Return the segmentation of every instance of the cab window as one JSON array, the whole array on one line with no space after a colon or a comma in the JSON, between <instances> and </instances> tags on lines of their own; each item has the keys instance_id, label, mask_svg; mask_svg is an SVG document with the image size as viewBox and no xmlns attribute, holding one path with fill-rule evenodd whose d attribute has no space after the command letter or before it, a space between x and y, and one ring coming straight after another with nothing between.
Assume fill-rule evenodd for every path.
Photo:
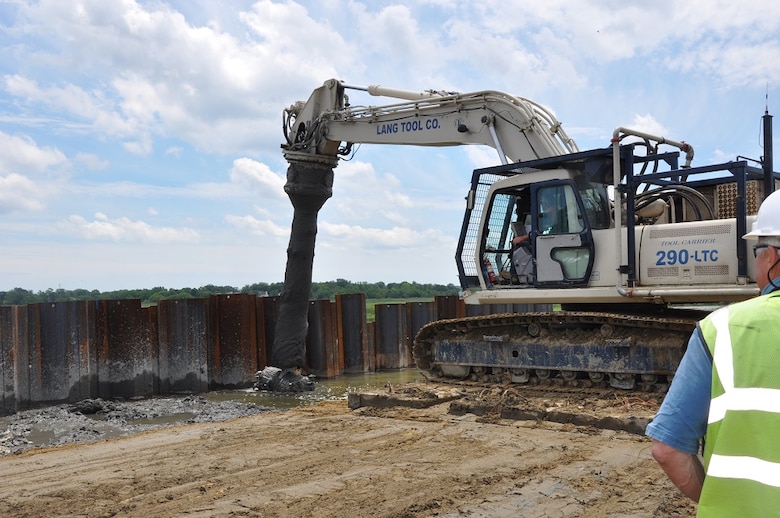
<instances>
[{"instance_id":1,"label":"cab window","mask_svg":"<svg viewBox=\"0 0 780 518\"><path fill-rule=\"evenodd\" d=\"M605 186L600 184L585 183L578 186L587 217L588 222L591 229L606 229L611 227L611 209Z\"/></svg>"},{"instance_id":2,"label":"cab window","mask_svg":"<svg viewBox=\"0 0 780 518\"><path fill-rule=\"evenodd\" d=\"M577 201L575 192L571 185L566 184L540 188L537 195L537 217L539 234L544 235L578 233L585 229L584 219Z\"/></svg>"}]
</instances>

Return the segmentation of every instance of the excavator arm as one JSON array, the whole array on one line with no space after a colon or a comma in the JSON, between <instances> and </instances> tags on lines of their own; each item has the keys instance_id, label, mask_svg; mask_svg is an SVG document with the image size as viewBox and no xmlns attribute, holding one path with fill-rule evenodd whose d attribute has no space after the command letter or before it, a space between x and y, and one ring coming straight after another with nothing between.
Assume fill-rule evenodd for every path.
<instances>
[{"instance_id":1,"label":"excavator arm","mask_svg":"<svg viewBox=\"0 0 780 518\"><path fill-rule=\"evenodd\" d=\"M287 142L283 147L286 156L294 156L301 153L330 156L349 153L352 144L359 143L430 146L455 146L469 144L479 144L496 148L502 163L522 161L561 155L577 151L576 143L568 137L555 117L549 110L530 100L491 90L468 93L446 92L429 90L421 93L373 85L366 87L350 86L332 78L313 92L308 101L296 103L284 111L284 130ZM351 89L365 91L371 95L403 101L379 106L351 107L346 91Z\"/></svg>"},{"instance_id":2,"label":"excavator arm","mask_svg":"<svg viewBox=\"0 0 780 518\"><path fill-rule=\"evenodd\" d=\"M304 366L308 303L310 293L318 211L332 194L333 172L340 156L349 154L353 143L366 143L429 146L452 146L468 144L482 144L495 148L502 163L551 157L578 151L576 145L565 133L553 114L542 106L529 100L494 91L466 93L431 91L419 93L377 86L353 87L332 78L315 90L306 102L297 102L284 111L283 128L286 142L282 144L283 153L289 164L285 187L294 209L283 291L280 300L273 343L270 353L271 365L282 369L270 376L284 380L283 385L310 387L296 371ZM359 90L400 101L383 106L354 107L350 105L346 90Z\"/></svg>"}]
</instances>

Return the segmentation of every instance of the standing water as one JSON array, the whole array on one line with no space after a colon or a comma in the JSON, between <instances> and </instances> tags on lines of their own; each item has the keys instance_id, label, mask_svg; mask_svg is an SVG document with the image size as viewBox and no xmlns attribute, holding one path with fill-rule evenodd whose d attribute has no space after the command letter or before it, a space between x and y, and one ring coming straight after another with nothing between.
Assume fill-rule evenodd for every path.
<instances>
[{"instance_id":1,"label":"standing water","mask_svg":"<svg viewBox=\"0 0 780 518\"><path fill-rule=\"evenodd\" d=\"M253 389L211 392L203 395L211 401L238 401L278 409L287 409L324 401L345 400L349 393L371 390L380 389L389 384L393 386L424 379L417 368L413 368L369 373L346 374L330 379L315 379L315 390L298 393L276 393L265 391L257 391Z\"/></svg>"},{"instance_id":2,"label":"standing water","mask_svg":"<svg viewBox=\"0 0 780 518\"><path fill-rule=\"evenodd\" d=\"M382 372L344 375L337 378L316 380L314 390L302 393L274 393L250 389L212 392L201 394L166 396L130 401L91 399L21 411L10 416L0 417L0 456L16 453L35 447L83 442L122 436L138 432L188 423L222 421L277 410L284 410L325 401L345 400L350 392L381 389L388 384L395 386L423 378L418 369L412 368Z\"/></svg>"}]
</instances>

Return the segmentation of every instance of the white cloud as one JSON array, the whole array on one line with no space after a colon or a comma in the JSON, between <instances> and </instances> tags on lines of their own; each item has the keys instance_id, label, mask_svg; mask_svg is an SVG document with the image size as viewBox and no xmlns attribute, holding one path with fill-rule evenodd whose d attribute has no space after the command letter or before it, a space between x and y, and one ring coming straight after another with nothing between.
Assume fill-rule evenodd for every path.
<instances>
[{"instance_id":1,"label":"white cloud","mask_svg":"<svg viewBox=\"0 0 780 518\"><path fill-rule=\"evenodd\" d=\"M465 146L465 153L475 168L482 168L496 165L499 160L497 152L493 149L482 146Z\"/></svg>"},{"instance_id":2,"label":"white cloud","mask_svg":"<svg viewBox=\"0 0 780 518\"><path fill-rule=\"evenodd\" d=\"M241 158L234 161L230 173L230 181L251 192L268 196L272 198L287 198L283 187L287 180L280 175L273 172L267 165L248 158Z\"/></svg>"},{"instance_id":3,"label":"white cloud","mask_svg":"<svg viewBox=\"0 0 780 518\"><path fill-rule=\"evenodd\" d=\"M39 210L43 208L43 202L39 199L40 195L39 190L35 183L26 177L15 173L4 176L0 176L0 214L4 214L19 211Z\"/></svg>"},{"instance_id":4,"label":"white cloud","mask_svg":"<svg viewBox=\"0 0 780 518\"><path fill-rule=\"evenodd\" d=\"M242 230L247 230L254 235L264 236L269 235L279 237L289 236L290 232L290 227L281 226L269 220L260 220L250 215L241 216L229 215L224 218L228 223Z\"/></svg>"},{"instance_id":5,"label":"white cloud","mask_svg":"<svg viewBox=\"0 0 780 518\"><path fill-rule=\"evenodd\" d=\"M718 88L760 87L776 84L780 81L780 67L774 61L780 53L780 43L776 41L769 41L756 44L750 44L745 42L713 41L697 49L694 60L689 54L684 54L670 58L667 63L670 69L684 74L704 74L716 77L717 81L714 86Z\"/></svg>"},{"instance_id":6,"label":"white cloud","mask_svg":"<svg viewBox=\"0 0 780 518\"><path fill-rule=\"evenodd\" d=\"M377 223L375 218L385 213L395 214L399 210L408 209L414 204L408 194L402 191L402 185L397 176L391 173L378 174L371 163L355 160L345 162L341 162L335 171L333 200L327 202L325 206L328 214L332 211L336 212L336 218L340 220L370 222Z\"/></svg>"},{"instance_id":7,"label":"white cloud","mask_svg":"<svg viewBox=\"0 0 780 518\"><path fill-rule=\"evenodd\" d=\"M62 79L43 82L22 72L6 76L6 89L28 106L35 104L83 122L88 120L94 133L122 140L127 151L144 157L153 151L153 137L173 134L203 151L223 153L273 150L282 138L275 123L282 107L302 97L330 76L359 81L370 70L369 80L413 88L443 88L502 87L514 93L532 96L552 90L570 91L588 88L591 67L642 57L649 69L694 70L730 87L768 81L780 76L780 68L771 57L777 53L775 42L736 41L734 34L752 34L757 17L734 3L673 5L666 2L630 5L601 1L578 3L555 1L541 3L488 1L478 4L459 2L446 6L433 3L380 6L352 0L318 5L311 3L258 1L249 10L220 12L220 22L201 26L166 4L131 1L82 2L77 10L53 0L46 0L21 8L26 32L63 45L52 45L32 58L34 65L57 63ZM437 10L449 18L442 20L423 15L423 8L438 5ZM757 18L767 32L779 28L770 15ZM86 75L93 80L83 87L72 82ZM765 4L768 14L779 10L771 3ZM674 50L670 57L655 57L663 51ZM500 12L513 12L511 17L494 16Z\"/></svg>"},{"instance_id":8,"label":"white cloud","mask_svg":"<svg viewBox=\"0 0 780 518\"><path fill-rule=\"evenodd\" d=\"M407 249L421 246L428 247L437 247L443 242L450 242L451 238L443 236L431 229L423 230L417 230L406 227L395 227L387 229L377 228L370 228L356 225L336 224L321 222L319 226L320 232L328 237L324 242L328 246L343 249L366 248L367 243L372 248Z\"/></svg>"},{"instance_id":9,"label":"white cloud","mask_svg":"<svg viewBox=\"0 0 780 518\"><path fill-rule=\"evenodd\" d=\"M122 146L125 150L132 154L145 156L150 154L153 150L153 144L151 139L145 137L141 139L136 141L131 141L123 143Z\"/></svg>"},{"instance_id":10,"label":"white cloud","mask_svg":"<svg viewBox=\"0 0 780 518\"><path fill-rule=\"evenodd\" d=\"M85 118L95 118L101 111L101 107L96 104L95 96L86 91L81 87L68 83L61 87L41 87L37 81L17 74L4 76L5 90L17 97L23 98L26 103L35 103L47 108L72 114L78 114Z\"/></svg>"},{"instance_id":11,"label":"white cloud","mask_svg":"<svg viewBox=\"0 0 780 518\"><path fill-rule=\"evenodd\" d=\"M50 147L41 147L30 137L23 135L10 135L0 131L0 213L7 214L43 210L47 199L58 191L68 174L68 162L66 156L60 150Z\"/></svg>"},{"instance_id":12,"label":"white cloud","mask_svg":"<svg viewBox=\"0 0 780 518\"><path fill-rule=\"evenodd\" d=\"M53 167L65 164L67 160L65 156L60 150L48 147L40 148L34 140L27 136L11 135L0 131L0 172L14 172L22 174L31 174L45 172Z\"/></svg>"},{"instance_id":13,"label":"white cloud","mask_svg":"<svg viewBox=\"0 0 780 518\"><path fill-rule=\"evenodd\" d=\"M67 220L58 222L57 227L60 231L76 235L91 240L110 239L114 241L131 241L143 243L169 243L173 242L186 243L197 242L200 238L199 233L192 228L155 227L141 220L134 220L124 217L112 219L101 213L96 213L93 220L89 221L78 215L71 215Z\"/></svg>"},{"instance_id":14,"label":"white cloud","mask_svg":"<svg viewBox=\"0 0 780 518\"><path fill-rule=\"evenodd\" d=\"M83 164L87 169L96 171L101 170L106 170L109 166L109 161L102 159L98 156L94 154L88 153L80 152L75 155L74 160L76 162Z\"/></svg>"},{"instance_id":15,"label":"white cloud","mask_svg":"<svg viewBox=\"0 0 780 518\"><path fill-rule=\"evenodd\" d=\"M656 136L664 137L669 135L669 130L665 127L650 114L640 115L636 114L634 118L631 128Z\"/></svg>"},{"instance_id":16,"label":"white cloud","mask_svg":"<svg viewBox=\"0 0 780 518\"><path fill-rule=\"evenodd\" d=\"M321 21L312 19L299 3L256 2L251 10L231 14L244 25L245 34L226 33L217 26L196 26L166 4L115 0L81 2L77 10L57 1L45 0L33 5L21 6L26 33L60 43L33 57L39 65L54 63L64 76L88 76L95 79L89 90L58 78L58 84L40 86L38 81L21 74L6 77L7 90L29 105L37 104L53 111L90 121L94 133L129 139L128 147L132 153L149 153L148 137L173 132L197 148L213 152L248 150L258 145L271 147L281 139L277 125L270 125L269 117L281 114L280 106L290 102L286 94L292 89L301 90L337 74L332 56L356 54L340 35Z\"/></svg>"},{"instance_id":17,"label":"white cloud","mask_svg":"<svg viewBox=\"0 0 780 518\"><path fill-rule=\"evenodd\" d=\"M392 5L371 11L366 3L350 2L357 23L355 29L361 32L365 43L364 51L385 53L391 46L394 50L392 58L398 60L409 59L416 62L420 57L419 48L430 48L434 42L435 33L428 33L428 38L423 37L413 13L409 7L402 5Z\"/></svg>"}]
</instances>

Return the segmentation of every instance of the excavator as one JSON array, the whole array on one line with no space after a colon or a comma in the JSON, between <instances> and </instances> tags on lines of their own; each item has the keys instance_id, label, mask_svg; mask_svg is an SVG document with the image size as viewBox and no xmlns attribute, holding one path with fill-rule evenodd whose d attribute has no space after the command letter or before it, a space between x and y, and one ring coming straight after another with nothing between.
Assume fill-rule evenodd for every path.
<instances>
[{"instance_id":1,"label":"excavator","mask_svg":"<svg viewBox=\"0 0 780 518\"><path fill-rule=\"evenodd\" d=\"M758 295L752 258L742 237L748 230L764 197L776 188L779 177L772 169L771 115L764 114L765 156L758 160L741 157L727 163L694 167L692 145L618 126L605 147L581 152L551 111L530 99L490 90L466 93L432 90L417 92L374 85L361 88L332 78L313 91L308 100L295 103L283 111L283 153L289 164L286 189L295 209L285 280L274 344L282 368L302 363L299 350L305 336L306 304L310 285L317 211L332 192L333 169L341 157L352 154L354 144L434 146L485 145L497 150L497 166L473 170L455 260L466 305L516 304L551 309L481 315L435 321L421 328L412 347L417 368L429 379L531 384L554 383L572 386L664 391L672 379L696 322L714 307ZM348 97L353 91L390 100L388 104L352 106Z\"/></svg>"}]
</instances>

